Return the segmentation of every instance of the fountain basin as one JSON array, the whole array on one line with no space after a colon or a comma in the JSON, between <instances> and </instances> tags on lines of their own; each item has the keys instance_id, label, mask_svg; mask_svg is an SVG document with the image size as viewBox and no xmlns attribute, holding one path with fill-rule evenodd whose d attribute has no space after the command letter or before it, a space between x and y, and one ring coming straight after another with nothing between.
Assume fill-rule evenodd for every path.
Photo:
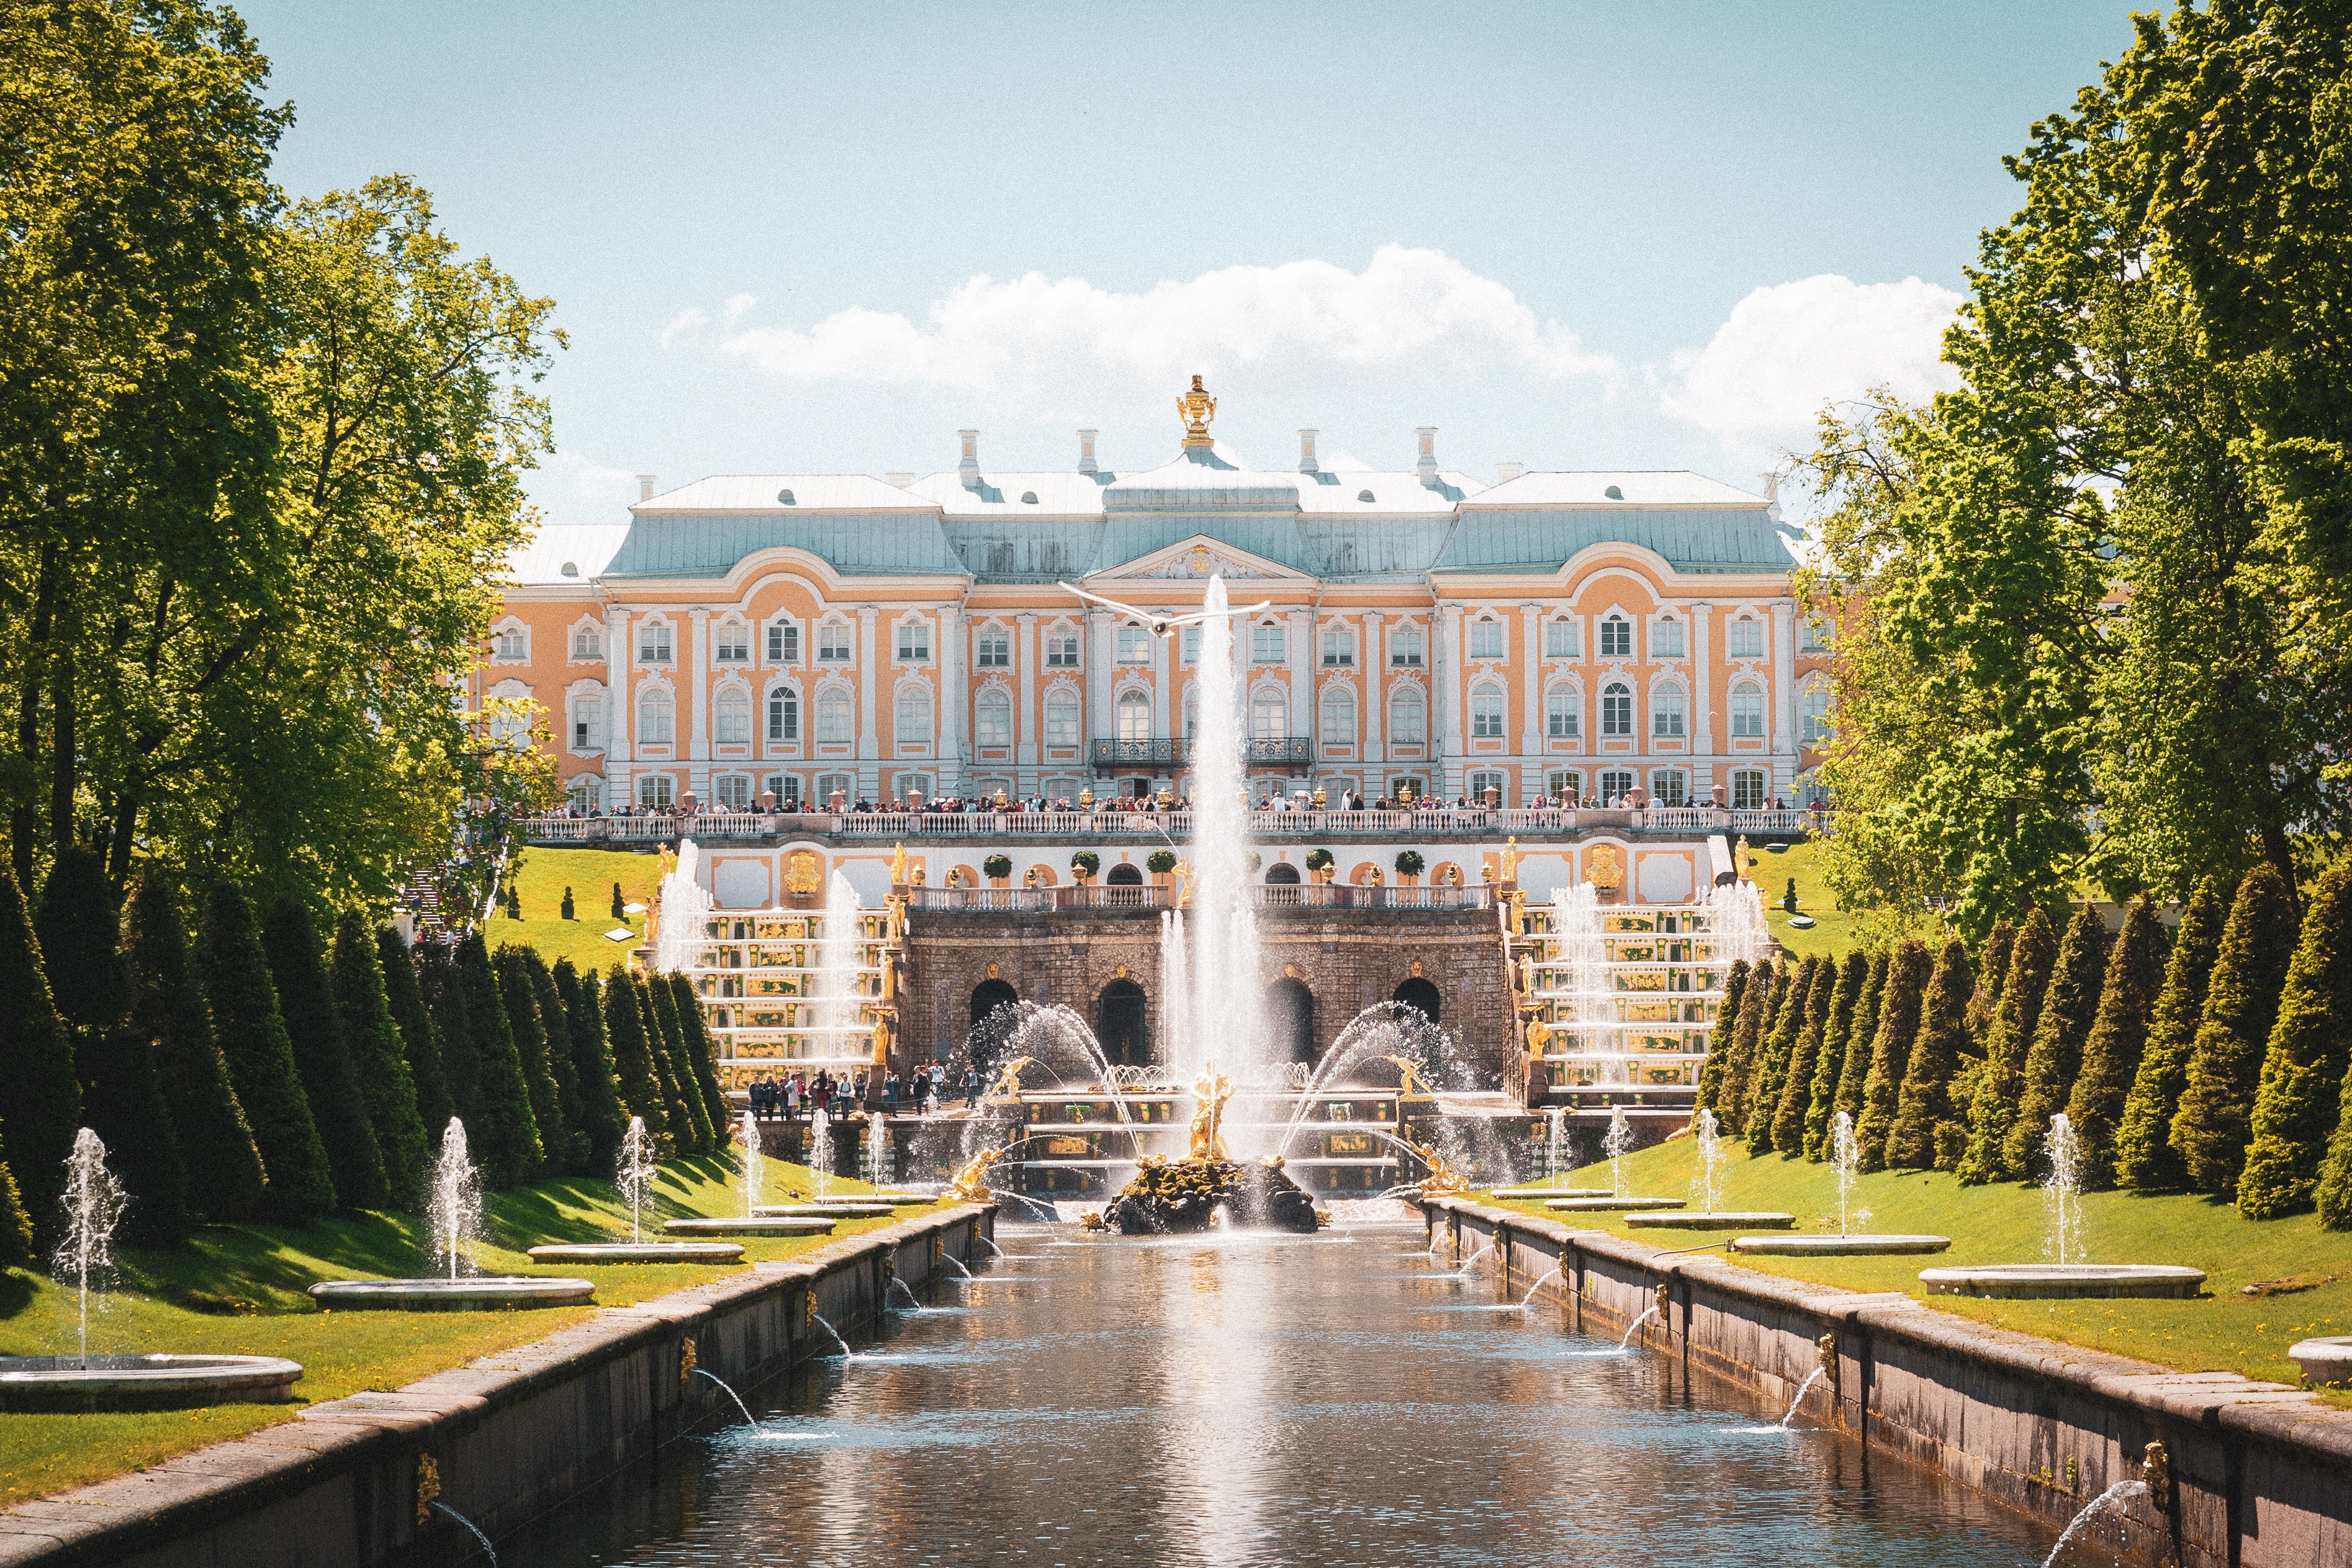
<instances>
[{"instance_id":1,"label":"fountain basin","mask_svg":"<svg viewBox=\"0 0 2352 1568\"><path fill-rule=\"evenodd\" d=\"M236 1402L276 1402L290 1397L291 1384L304 1373L299 1363L269 1356L152 1354L76 1357L0 1357L0 1411L79 1413L186 1408Z\"/></svg>"},{"instance_id":2,"label":"fountain basin","mask_svg":"<svg viewBox=\"0 0 2352 1568\"><path fill-rule=\"evenodd\" d=\"M1918 1277L1929 1294L2002 1299L2194 1298L2208 1277L2203 1270L2180 1266L2033 1264L1963 1267L1925 1269Z\"/></svg>"},{"instance_id":3,"label":"fountain basin","mask_svg":"<svg viewBox=\"0 0 2352 1568\"><path fill-rule=\"evenodd\" d=\"M343 1310L499 1310L582 1304L593 1300L593 1282L577 1278L510 1276L321 1281L310 1288L309 1294L324 1308Z\"/></svg>"},{"instance_id":4,"label":"fountain basin","mask_svg":"<svg viewBox=\"0 0 2352 1568\"><path fill-rule=\"evenodd\" d=\"M880 1217L894 1214L893 1206L886 1203L867 1204L829 1203L825 1204L789 1203L790 1204L756 1205L753 1212L756 1218L823 1216L835 1218Z\"/></svg>"},{"instance_id":5,"label":"fountain basin","mask_svg":"<svg viewBox=\"0 0 2352 1568\"><path fill-rule=\"evenodd\" d=\"M529 1254L534 1261L552 1265L693 1263L724 1264L742 1261L744 1249L740 1243L714 1242L648 1242L591 1244L554 1244L530 1247Z\"/></svg>"},{"instance_id":6,"label":"fountain basin","mask_svg":"<svg viewBox=\"0 0 2352 1568\"><path fill-rule=\"evenodd\" d=\"M1549 1199L1545 1204L1546 1209L1566 1212L1601 1212L1681 1209L1686 1207L1686 1200L1678 1198L1601 1196Z\"/></svg>"},{"instance_id":7,"label":"fountain basin","mask_svg":"<svg viewBox=\"0 0 2352 1568\"><path fill-rule=\"evenodd\" d=\"M828 1235L835 1227L837 1218L814 1215L775 1215L764 1217L695 1218L669 1220L664 1224L664 1233L677 1236L715 1237L734 1236L797 1237Z\"/></svg>"},{"instance_id":8,"label":"fountain basin","mask_svg":"<svg viewBox=\"0 0 2352 1568\"><path fill-rule=\"evenodd\" d=\"M1605 1198L1614 1195L1607 1188L1517 1187L1496 1189L1488 1194L1496 1201L1536 1201L1539 1200Z\"/></svg>"},{"instance_id":9,"label":"fountain basin","mask_svg":"<svg viewBox=\"0 0 2352 1568\"><path fill-rule=\"evenodd\" d=\"M1795 1216L1791 1214L1769 1211L1735 1212L1731 1211L1688 1211L1671 1214L1629 1214L1624 1222L1628 1228L1666 1228L1700 1230L1772 1229L1793 1226Z\"/></svg>"},{"instance_id":10,"label":"fountain basin","mask_svg":"<svg viewBox=\"0 0 2352 1568\"><path fill-rule=\"evenodd\" d=\"M2297 1363L2306 1382L2315 1384L2336 1384L2352 1382L2352 1336L2329 1336L2303 1341L2292 1346L2288 1353Z\"/></svg>"},{"instance_id":11,"label":"fountain basin","mask_svg":"<svg viewBox=\"0 0 2352 1568\"><path fill-rule=\"evenodd\" d=\"M1799 1236L1739 1237L1730 1244L1734 1252L1789 1256L1838 1256L1938 1253L1949 1248L1950 1237L1925 1235L1802 1235Z\"/></svg>"}]
</instances>

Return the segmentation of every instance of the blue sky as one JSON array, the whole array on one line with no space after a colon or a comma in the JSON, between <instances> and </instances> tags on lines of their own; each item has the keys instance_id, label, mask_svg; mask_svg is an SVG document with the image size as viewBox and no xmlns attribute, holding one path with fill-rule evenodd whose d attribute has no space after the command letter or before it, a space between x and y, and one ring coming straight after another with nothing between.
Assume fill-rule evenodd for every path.
<instances>
[{"instance_id":1,"label":"blue sky","mask_svg":"<svg viewBox=\"0 0 2352 1568\"><path fill-rule=\"evenodd\" d=\"M977 426L987 468L1067 468L1078 426L1100 427L1105 464L1132 471L1173 455L1173 399L1194 370L1221 398L1220 438L1261 466L1292 467L1298 426L1318 426L1327 464L1409 468L1415 426L1437 425L1441 460L1486 480L1504 459L1538 468L1690 468L1744 486L1804 435L1819 402L1883 380L1916 395L1938 384L1933 348L1980 230L2017 205L2000 159L2129 41L2123 4L1487 5L362 5L268 0L241 7L299 113L278 164L288 188L309 195L394 170L423 181L456 239L555 300L572 342L549 378L559 449L533 492L559 521L618 521L640 470L669 485L713 472L928 472L954 464L956 428Z\"/></svg>"}]
</instances>

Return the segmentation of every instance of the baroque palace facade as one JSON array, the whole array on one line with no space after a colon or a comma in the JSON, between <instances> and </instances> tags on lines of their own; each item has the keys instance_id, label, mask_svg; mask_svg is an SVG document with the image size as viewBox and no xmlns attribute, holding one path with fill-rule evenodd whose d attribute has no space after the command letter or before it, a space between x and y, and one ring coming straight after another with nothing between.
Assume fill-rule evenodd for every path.
<instances>
[{"instance_id":1,"label":"baroque palace facade","mask_svg":"<svg viewBox=\"0 0 2352 1568\"><path fill-rule=\"evenodd\" d=\"M1265 605L1236 625L1255 794L1341 793L1606 799L1643 788L1656 805L1797 802L1828 711L1826 650L1791 597L1789 529L1772 500L1686 472L1520 472L1507 465L1492 486L1439 466L1427 427L1411 470L1331 472L1305 429L1295 472L1237 468L1208 437L1213 405L1195 381L1183 444L1171 462L1133 474L1103 468L1087 430L1069 472L1004 472L982 467L976 431L962 431L960 467L930 476L715 476L659 495L647 477L625 523L548 528L514 560L478 695L530 699L544 710L565 785L576 807L735 807L919 796L1188 793L1197 631L1159 637L1145 618L1080 600L1064 584L1149 613L1197 610L1212 574L1223 575L1234 605Z\"/></svg>"}]
</instances>

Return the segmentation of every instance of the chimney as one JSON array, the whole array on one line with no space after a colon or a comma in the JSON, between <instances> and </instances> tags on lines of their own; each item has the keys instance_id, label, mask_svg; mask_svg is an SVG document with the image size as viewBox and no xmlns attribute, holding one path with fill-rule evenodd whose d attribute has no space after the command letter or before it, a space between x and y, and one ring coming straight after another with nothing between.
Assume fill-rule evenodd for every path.
<instances>
[{"instance_id":1,"label":"chimney","mask_svg":"<svg viewBox=\"0 0 2352 1568\"><path fill-rule=\"evenodd\" d=\"M1312 474L1319 471L1319 465L1317 454L1317 439L1318 432L1312 428L1303 428L1298 431L1300 445L1299 472Z\"/></svg>"},{"instance_id":2,"label":"chimney","mask_svg":"<svg viewBox=\"0 0 2352 1568\"><path fill-rule=\"evenodd\" d=\"M982 484L976 455L979 431L975 429L961 429L959 433L961 452L959 467L959 473L961 484L968 489L979 489Z\"/></svg>"},{"instance_id":3,"label":"chimney","mask_svg":"<svg viewBox=\"0 0 2352 1568\"><path fill-rule=\"evenodd\" d=\"M1517 462L1502 462L1497 464L1497 485L1507 484L1519 478L1524 471L1523 465Z\"/></svg>"},{"instance_id":4,"label":"chimney","mask_svg":"<svg viewBox=\"0 0 2352 1568\"><path fill-rule=\"evenodd\" d=\"M655 492L656 475L642 473L635 476L639 490L639 501L650 500Z\"/></svg>"},{"instance_id":5,"label":"chimney","mask_svg":"<svg viewBox=\"0 0 2352 1568\"><path fill-rule=\"evenodd\" d=\"M1096 452L1096 443L1098 433L1096 429L1081 429L1077 431L1080 449L1077 471L1091 476L1098 472Z\"/></svg>"},{"instance_id":6,"label":"chimney","mask_svg":"<svg viewBox=\"0 0 2352 1568\"><path fill-rule=\"evenodd\" d=\"M1433 447L1436 426L1417 427L1418 449L1417 472L1422 482L1426 485L1435 481L1438 471Z\"/></svg>"},{"instance_id":7,"label":"chimney","mask_svg":"<svg viewBox=\"0 0 2352 1568\"><path fill-rule=\"evenodd\" d=\"M914 476L910 471L893 471L885 475L885 481L894 487L904 489L910 486Z\"/></svg>"},{"instance_id":8,"label":"chimney","mask_svg":"<svg viewBox=\"0 0 2352 1568\"><path fill-rule=\"evenodd\" d=\"M1759 476L1763 487L1763 494L1768 505L1777 501L1780 477L1777 471L1762 474Z\"/></svg>"}]
</instances>

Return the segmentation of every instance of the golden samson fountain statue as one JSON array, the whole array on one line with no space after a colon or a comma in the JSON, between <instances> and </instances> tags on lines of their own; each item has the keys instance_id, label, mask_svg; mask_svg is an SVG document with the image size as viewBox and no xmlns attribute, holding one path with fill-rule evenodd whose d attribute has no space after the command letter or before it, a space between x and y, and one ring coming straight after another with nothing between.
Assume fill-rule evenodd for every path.
<instances>
[{"instance_id":1,"label":"golden samson fountain statue","mask_svg":"<svg viewBox=\"0 0 2352 1568\"><path fill-rule=\"evenodd\" d=\"M1311 1233L1321 1224L1311 1195L1289 1179L1280 1155L1268 1155L1246 1163L1232 1160L1222 1133L1224 1110L1234 1091L1233 1082L1211 1061L1192 1085L1198 1107L1190 1125L1189 1152L1181 1161L1146 1156L1134 1177L1103 1212L1100 1224L1128 1235L1184 1234L1210 1227L1222 1208L1232 1224Z\"/></svg>"}]
</instances>

